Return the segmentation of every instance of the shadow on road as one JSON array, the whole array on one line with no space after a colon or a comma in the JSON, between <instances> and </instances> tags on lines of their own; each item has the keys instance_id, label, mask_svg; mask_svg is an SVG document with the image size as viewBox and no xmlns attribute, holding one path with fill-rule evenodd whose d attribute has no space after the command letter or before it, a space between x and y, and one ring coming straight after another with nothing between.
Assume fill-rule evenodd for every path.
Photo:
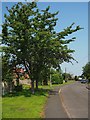
<instances>
[{"instance_id":1,"label":"shadow on road","mask_svg":"<svg viewBox=\"0 0 90 120\"><path fill-rule=\"evenodd\" d=\"M54 90L50 90L49 93L49 95L54 95L58 94L58 91Z\"/></svg>"}]
</instances>

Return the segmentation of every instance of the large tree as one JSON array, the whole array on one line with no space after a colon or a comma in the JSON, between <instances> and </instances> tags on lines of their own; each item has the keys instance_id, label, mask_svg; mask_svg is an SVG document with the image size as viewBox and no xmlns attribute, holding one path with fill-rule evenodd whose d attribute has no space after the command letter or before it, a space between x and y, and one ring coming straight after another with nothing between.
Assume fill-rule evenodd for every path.
<instances>
[{"instance_id":1,"label":"large tree","mask_svg":"<svg viewBox=\"0 0 90 120\"><path fill-rule=\"evenodd\" d=\"M68 45L69 43L75 40L75 37L72 38L67 40L66 37L74 32L75 32L81 29L78 25L74 29L73 27L74 23L72 24L68 27L64 29L64 30L57 33L55 30L56 23L58 19L56 16L58 13L59 12L54 13L50 13L49 11L50 7L49 6L44 10L39 10L36 3L34 2L28 2L24 4L20 2L19 2L9 9L7 6L7 9L10 15L4 15L5 20L2 26L2 44L4 44L7 46L5 50L4 48L4 53L8 53L9 55L9 59L11 60L12 66L20 65L22 64L26 69L31 79L32 83L32 91L34 91L34 80L36 80L36 86L38 89L38 83L40 76L41 71L45 71L43 70L47 67L49 69L52 67L58 69L60 68L60 64L64 62L71 62L72 58L74 60L71 53L72 53L75 51L70 49L69 50Z\"/></svg>"},{"instance_id":2,"label":"large tree","mask_svg":"<svg viewBox=\"0 0 90 120\"><path fill-rule=\"evenodd\" d=\"M83 68L83 74L82 75L86 77L89 81L90 83L90 62L88 62Z\"/></svg>"}]
</instances>

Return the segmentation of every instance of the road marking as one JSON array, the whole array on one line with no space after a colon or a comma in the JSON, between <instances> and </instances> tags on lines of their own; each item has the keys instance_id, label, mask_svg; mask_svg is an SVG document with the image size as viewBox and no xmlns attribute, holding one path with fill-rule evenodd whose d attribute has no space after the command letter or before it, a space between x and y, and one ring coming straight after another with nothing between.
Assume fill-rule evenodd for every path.
<instances>
[{"instance_id":1,"label":"road marking","mask_svg":"<svg viewBox=\"0 0 90 120\"><path fill-rule=\"evenodd\" d=\"M61 99L62 105L68 116L70 120L72 119L71 115L70 114L67 109L67 108L64 103L63 100L64 102L62 95L63 94L60 94L61 93L61 89L60 88L59 92L59 95Z\"/></svg>"},{"instance_id":2,"label":"road marking","mask_svg":"<svg viewBox=\"0 0 90 120\"><path fill-rule=\"evenodd\" d=\"M61 90L61 88L59 91L60 94Z\"/></svg>"}]
</instances>

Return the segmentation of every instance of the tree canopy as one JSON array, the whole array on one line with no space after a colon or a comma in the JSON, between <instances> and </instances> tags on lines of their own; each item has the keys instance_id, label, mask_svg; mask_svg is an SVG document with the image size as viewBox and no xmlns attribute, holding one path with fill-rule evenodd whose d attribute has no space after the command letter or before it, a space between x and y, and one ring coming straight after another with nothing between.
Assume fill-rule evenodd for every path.
<instances>
[{"instance_id":1,"label":"tree canopy","mask_svg":"<svg viewBox=\"0 0 90 120\"><path fill-rule=\"evenodd\" d=\"M49 6L44 10L40 10L35 2L29 2L25 3L19 2L18 3L11 7L10 10L7 6L7 10L9 13L9 15L4 14L4 18L5 20L2 26L2 44L6 45L7 46L3 48L3 57L5 57L7 56L10 66L12 66L12 68L18 65L23 65L27 71L32 81L32 90L34 87L34 80L36 80L36 86L38 89L38 83L40 76L43 70L44 71L49 69L52 67L56 69L60 69L60 64L64 62L72 62L72 60L76 60L72 57L72 53L76 51L75 50L71 50L68 46L69 43L74 41L76 39L75 37L68 39L67 40L67 36L81 29L80 26L73 27L74 25L74 23L73 23L68 27L64 29L65 30L59 32L55 31L55 28L58 18L56 18L58 12L53 13L49 12L50 6ZM3 60L4 64L6 63Z\"/></svg>"},{"instance_id":2,"label":"tree canopy","mask_svg":"<svg viewBox=\"0 0 90 120\"><path fill-rule=\"evenodd\" d=\"M89 83L90 81L90 62L88 62L83 68L83 74L81 75L84 75L88 80L89 78Z\"/></svg>"}]
</instances>

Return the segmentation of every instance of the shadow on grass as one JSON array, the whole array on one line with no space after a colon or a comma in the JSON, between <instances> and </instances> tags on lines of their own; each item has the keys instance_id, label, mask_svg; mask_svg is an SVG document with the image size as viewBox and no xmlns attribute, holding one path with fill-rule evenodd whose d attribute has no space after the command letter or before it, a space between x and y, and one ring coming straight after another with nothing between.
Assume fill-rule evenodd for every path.
<instances>
[{"instance_id":1,"label":"shadow on grass","mask_svg":"<svg viewBox=\"0 0 90 120\"><path fill-rule=\"evenodd\" d=\"M20 96L31 97L32 96L31 89L23 89L22 91L18 92L15 91L11 93L9 93L3 96L4 97L13 97ZM36 88L35 91L34 96L48 96L45 94L49 93L50 90L48 89L39 88L38 91Z\"/></svg>"}]
</instances>

